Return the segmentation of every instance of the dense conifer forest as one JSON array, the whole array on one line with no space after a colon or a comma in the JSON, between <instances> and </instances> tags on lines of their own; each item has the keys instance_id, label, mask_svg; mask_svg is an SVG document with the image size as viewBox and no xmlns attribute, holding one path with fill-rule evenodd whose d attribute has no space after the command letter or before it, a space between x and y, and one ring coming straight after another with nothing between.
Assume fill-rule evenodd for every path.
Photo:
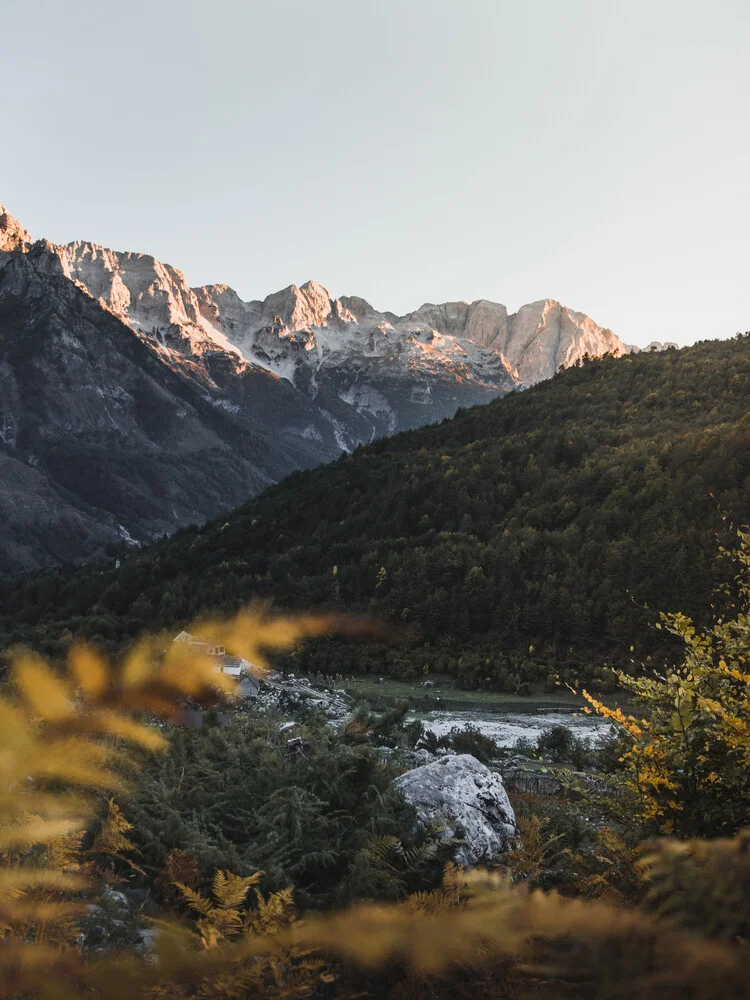
<instances>
[{"instance_id":1,"label":"dense conifer forest","mask_svg":"<svg viewBox=\"0 0 750 1000\"><path fill-rule=\"evenodd\" d=\"M389 672L411 677L428 670L452 672L462 684L516 691L558 669L570 677L670 652L652 626L656 610L677 608L705 617L725 572L716 557L716 539L726 538L728 526L750 520L750 335L678 350L590 360L524 392L463 412L441 424L379 440L316 470L294 474L239 509L200 528L187 529L144 550L79 568L63 568L0 583L0 644L27 642L55 657L78 635L113 653L144 629L173 629L204 611L231 613L255 597L292 609L323 608L370 614L397 624L403 641L394 647L313 644L299 663L305 670Z\"/></svg>"}]
</instances>

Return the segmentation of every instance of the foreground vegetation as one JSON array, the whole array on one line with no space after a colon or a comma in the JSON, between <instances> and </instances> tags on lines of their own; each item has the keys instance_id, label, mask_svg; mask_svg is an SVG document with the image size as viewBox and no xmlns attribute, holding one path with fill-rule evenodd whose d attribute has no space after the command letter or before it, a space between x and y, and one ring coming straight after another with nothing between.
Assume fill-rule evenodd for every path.
<instances>
[{"instance_id":1,"label":"foreground vegetation","mask_svg":"<svg viewBox=\"0 0 750 1000\"><path fill-rule=\"evenodd\" d=\"M458 414L454 420L373 443L323 468L293 475L232 514L123 558L123 563L61 569L0 584L0 646L23 640L54 656L63 655L72 637L82 637L114 653L146 629L174 629L206 610L232 613L253 597L272 598L286 608L327 607L377 615L403 630L400 647L369 646L353 655L351 645L311 645L294 661L297 672L368 673L417 678L426 670L452 673L465 687L517 692L561 672L565 680L604 683L603 664L626 665L673 654L678 645L654 633L652 607L681 608L704 623L721 571L715 559L715 534L727 536L722 518L742 524L750 518L750 336L677 350L590 361L528 391Z\"/></svg>"},{"instance_id":2,"label":"foreground vegetation","mask_svg":"<svg viewBox=\"0 0 750 1000\"><path fill-rule=\"evenodd\" d=\"M0 995L12 997L149 998L348 997L441 998L465 997L687 998L749 997L750 880L748 767L750 763L750 534L739 532L733 605L702 628L682 614L661 617L681 643L683 655L667 672L621 679L643 707L642 718L590 702L618 728L612 740L594 752L557 729L524 751L539 760L564 790L553 798L515 794L522 841L482 872L464 872L447 860L454 844L414 825L414 816L392 787L400 751L432 740L419 726L404 726L395 710L375 718L363 707L336 735L312 715L300 720L290 743L273 718L238 720L234 729L193 734L145 720L168 719L185 699L206 702L231 695L230 684L202 658L155 639L141 641L116 671L86 647L74 647L64 675L29 653L15 659L12 688L0 700L0 849ZM221 636L230 650L260 663L265 653L352 623L316 618L269 620L248 612L223 624L196 626L207 639ZM103 915L113 885L144 894L136 921L158 929L146 956L129 947L139 932L121 919L111 940L93 946L87 927L93 905ZM469 730L444 739L453 749L493 760L492 742ZM371 746L385 742L395 750L390 764Z\"/></svg>"}]
</instances>

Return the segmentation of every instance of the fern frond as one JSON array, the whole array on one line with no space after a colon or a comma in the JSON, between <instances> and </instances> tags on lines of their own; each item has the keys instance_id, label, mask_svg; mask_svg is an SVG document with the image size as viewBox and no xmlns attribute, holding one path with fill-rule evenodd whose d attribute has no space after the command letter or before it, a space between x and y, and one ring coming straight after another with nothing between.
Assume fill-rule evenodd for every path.
<instances>
[{"instance_id":1,"label":"fern frond","mask_svg":"<svg viewBox=\"0 0 750 1000\"><path fill-rule=\"evenodd\" d=\"M204 917L208 917L214 909L214 905L211 899L204 897L198 892L190 887L175 881L175 885L191 909L192 909Z\"/></svg>"},{"instance_id":2,"label":"fern frond","mask_svg":"<svg viewBox=\"0 0 750 1000\"><path fill-rule=\"evenodd\" d=\"M263 872L257 872L251 876L245 877L237 876L230 872L220 870L215 873L213 884L213 895L217 905L224 909L237 909L244 903L250 888L256 886L262 877Z\"/></svg>"}]
</instances>

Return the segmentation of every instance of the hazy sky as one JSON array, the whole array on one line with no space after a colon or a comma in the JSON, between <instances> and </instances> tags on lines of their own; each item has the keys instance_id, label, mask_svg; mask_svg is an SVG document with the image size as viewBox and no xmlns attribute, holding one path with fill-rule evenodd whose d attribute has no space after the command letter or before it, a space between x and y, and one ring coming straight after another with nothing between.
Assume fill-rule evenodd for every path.
<instances>
[{"instance_id":1,"label":"hazy sky","mask_svg":"<svg viewBox=\"0 0 750 1000\"><path fill-rule=\"evenodd\" d=\"M141 249L183 269L191 283L226 282L248 299L315 277L336 294L360 294L379 308L405 312L426 301L490 298L514 308L548 296L589 314L630 342L669 339L684 343L750 329L750 0L209 0L0 0L3 82L0 94L0 199L34 234L60 242L84 238L119 249Z\"/></svg>"}]
</instances>

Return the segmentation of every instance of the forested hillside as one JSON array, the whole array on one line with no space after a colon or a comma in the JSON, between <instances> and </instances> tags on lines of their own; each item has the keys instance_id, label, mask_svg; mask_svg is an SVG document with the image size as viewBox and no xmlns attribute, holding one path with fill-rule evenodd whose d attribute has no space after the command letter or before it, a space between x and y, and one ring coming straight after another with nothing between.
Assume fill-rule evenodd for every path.
<instances>
[{"instance_id":1,"label":"forested hillside","mask_svg":"<svg viewBox=\"0 0 750 1000\"><path fill-rule=\"evenodd\" d=\"M463 412L439 425L383 439L316 470L294 474L229 515L125 557L119 569L109 563L45 573L0 584L0 636L4 645L22 640L55 654L75 635L84 635L113 650L144 628L172 628L205 610L230 612L256 596L290 608L332 607L381 616L402 626L405 642L391 649L311 646L300 667L335 671L371 669L406 674L448 669L469 685L487 684L515 691L524 681L561 667L571 672L660 653L651 610L677 608L699 615L709 607L716 583L727 575L716 559L716 536L724 537L725 519L740 525L750 519L750 334L727 341L704 342L687 349L589 361L527 391Z\"/></svg>"}]
</instances>

